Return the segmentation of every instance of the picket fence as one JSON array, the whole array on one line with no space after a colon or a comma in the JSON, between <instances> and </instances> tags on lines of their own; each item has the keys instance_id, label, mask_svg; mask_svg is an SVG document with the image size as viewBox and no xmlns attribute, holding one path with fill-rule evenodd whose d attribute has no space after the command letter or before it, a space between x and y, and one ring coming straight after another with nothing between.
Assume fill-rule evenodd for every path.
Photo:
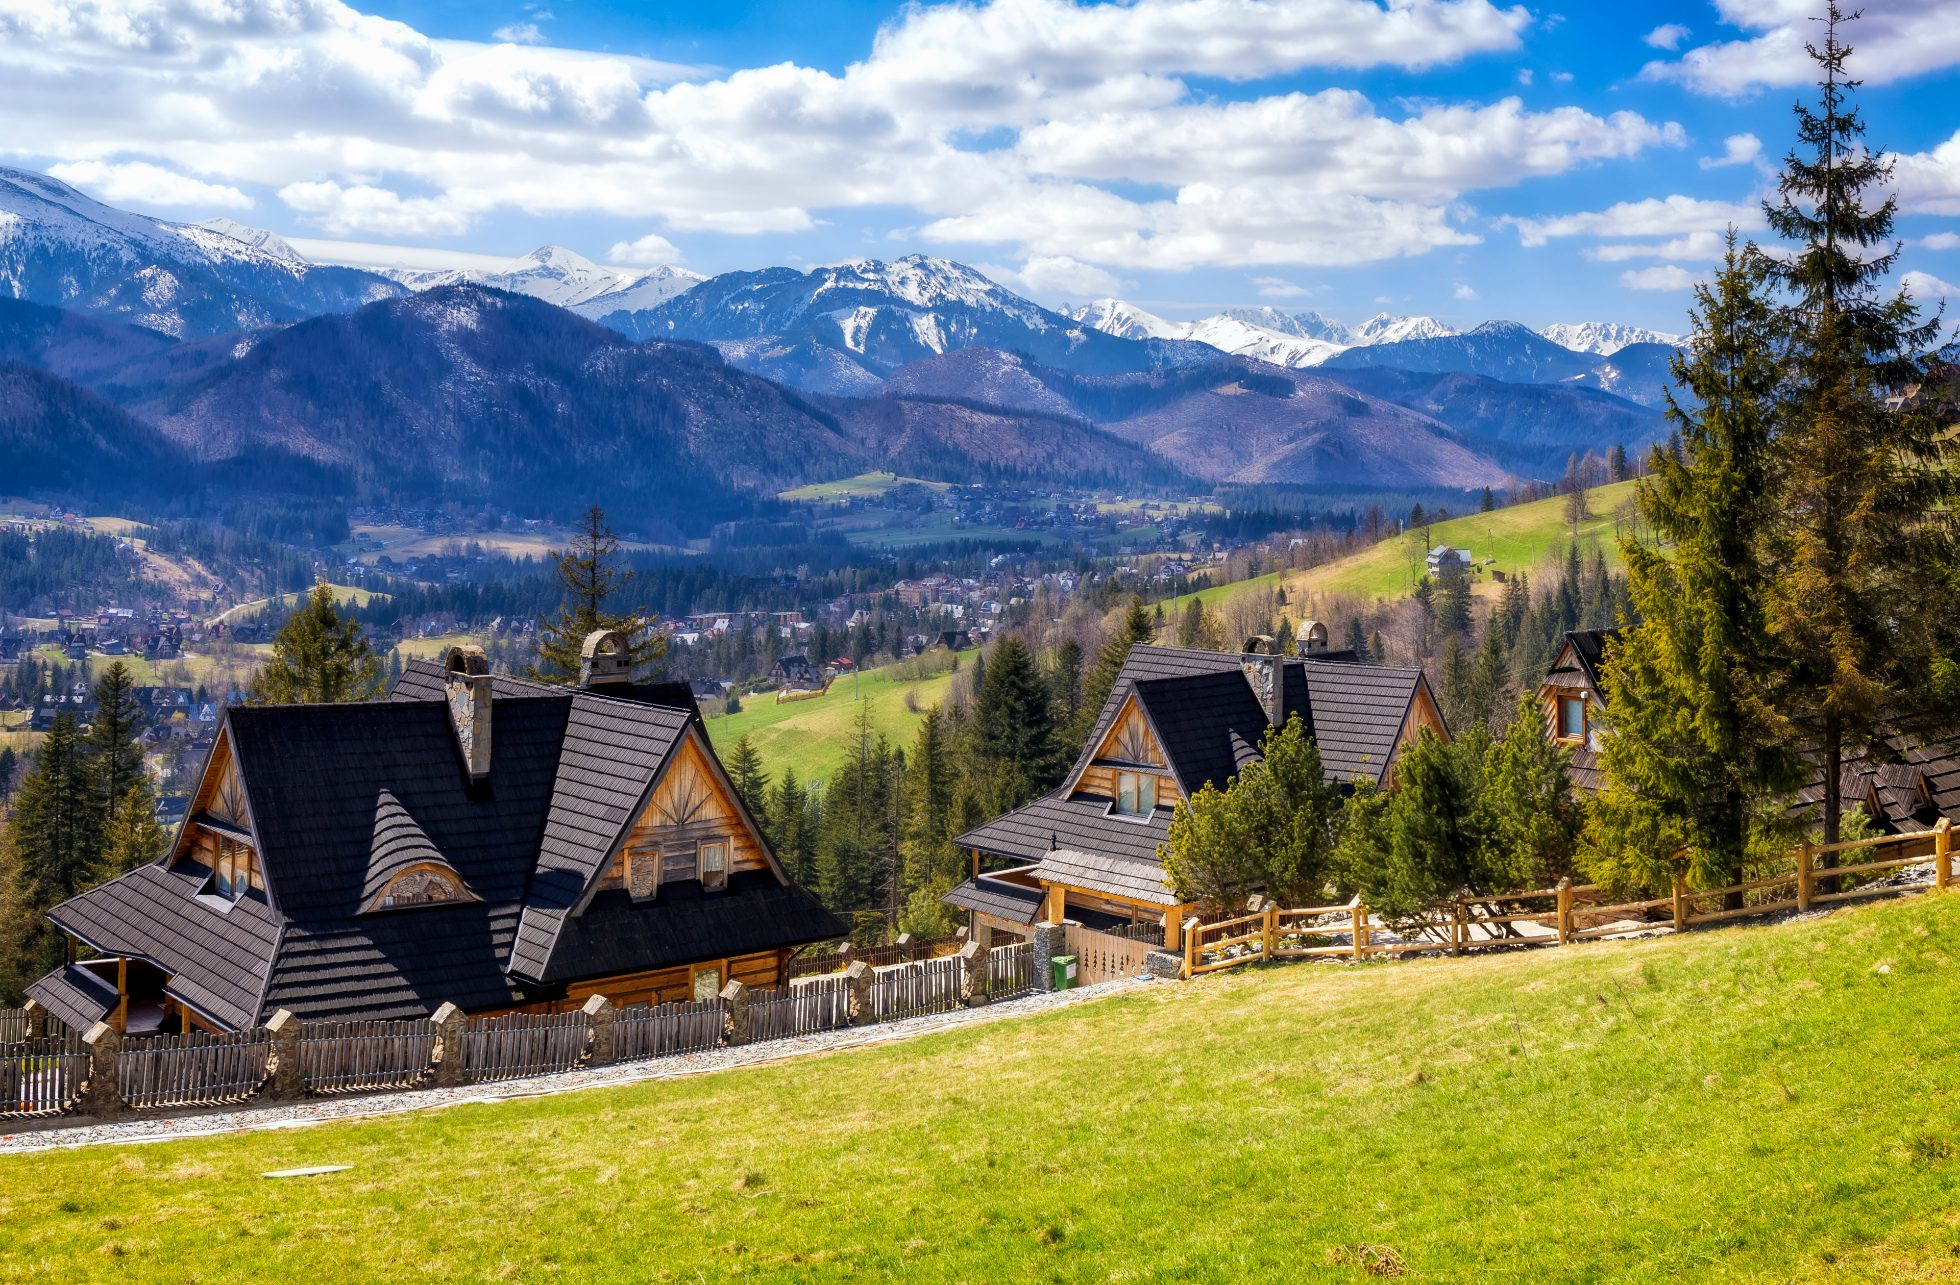
<instances>
[{"instance_id":1,"label":"picket fence","mask_svg":"<svg viewBox=\"0 0 1960 1285\"><path fill-rule=\"evenodd\" d=\"M1031 944L1021 943L835 975L797 980L778 990L735 986L716 999L618 1008L597 997L577 1012L469 1017L447 1004L431 1019L305 1022L281 1012L264 1027L236 1033L127 1036L103 1026L85 1036L68 1031L41 1010L0 1010L0 1030L20 1034L0 1044L0 1121L232 1105L257 1098L288 1099L484 1083L608 1064L700 1053L731 1044L781 1039L1014 998L1033 990L1038 975Z\"/></svg>"},{"instance_id":2,"label":"picket fence","mask_svg":"<svg viewBox=\"0 0 1960 1285\"><path fill-rule=\"evenodd\" d=\"M1195 917L1184 925L1184 976L1191 977L1263 960L1327 957L1355 960L1412 953L1451 953L1555 945L1640 933L1667 926L1681 931L1697 925L1950 886L1952 874L1950 824L1943 818L1934 828L1827 845L1804 845L1783 856L1750 864L1739 883L1696 890L1677 877L1668 896L1613 902L1604 888L1561 881L1557 887L1503 893L1462 895L1413 915L1381 922L1359 896L1344 904L1289 908L1266 904L1253 912L1205 923ZM1902 885L1885 881L1887 876L1932 861L1932 884ZM1872 853L1871 859L1839 865L1844 853Z\"/></svg>"}]
</instances>

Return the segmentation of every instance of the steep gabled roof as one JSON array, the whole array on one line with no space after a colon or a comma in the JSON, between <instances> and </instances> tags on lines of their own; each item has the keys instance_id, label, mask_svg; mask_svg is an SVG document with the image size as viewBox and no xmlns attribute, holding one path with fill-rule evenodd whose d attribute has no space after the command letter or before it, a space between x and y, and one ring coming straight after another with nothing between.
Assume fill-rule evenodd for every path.
<instances>
[{"instance_id":1,"label":"steep gabled roof","mask_svg":"<svg viewBox=\"0 0 1960 1285\"><path fill-rule=\"evenodd\" d=\"M1326 779L1346 783L1362 775L1380 783L1393 762L1402 729L1420 694L1428 689L1421 669L1308 661L1302 663L1313 714L1313 730Z\"/></svg>"},{"instance_id":2,"label":"steep gabled roof","mask_svg":"<svg viewBox=\"0 0 1960 1285\"><path fill-rule=\"evenodd\" d=\"M1236 664L1232 668L1174 678L1137 681L1135 691L1161 741L1166 760L1184 793L1193 795L1208 782L1221 790L1256 753L1269 725L1266 712Z\"/></svg>"},{"instance_id":3,"label":"steep gabled roof","mask_svg":"<svg viewBox=\"0 0 1960 1285\"><path fill-rule=\"evenodd\" d=\"M377 798L369 862L361 894L361 907L364 912L373 910L396 877L413 868L434 868L453 878L470 900L478 900L460 874L430 839L427 833L389 789L383 788Z\"/></svg>"}]
</instances>

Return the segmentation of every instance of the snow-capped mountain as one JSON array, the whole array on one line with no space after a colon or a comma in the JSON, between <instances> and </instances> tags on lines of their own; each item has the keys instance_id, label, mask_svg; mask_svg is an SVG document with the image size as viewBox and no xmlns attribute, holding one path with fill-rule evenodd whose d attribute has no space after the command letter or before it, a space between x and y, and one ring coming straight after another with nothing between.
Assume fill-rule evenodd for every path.
<instances>
[{"instance_id":1,"label":"snow-capped mountain","mask_svg":"<svg viewBox=\"0 0 1960 1285\"><path fill-rule=\"evenodd\" d=\"M840 356L875 379L921 358L975 346L1024 353L1043 365L1081 373L1136 371L1181 365L1205 358L1208 348L1152 338L1122 339L1029 301L967 266L932 256L914 255L891 261L859 260L802 271L783 267L719 275L649 310L612 312L599 319L632 337L690 339L715 344L731 362L815 389L834 391L860 379L836 360Z\"/></svg>"},{"instance_id":2,"label":"snow-capped mountain","mask_svg":"<svg viewBox=\"0 0 1960 1285\"><path fill-rule=\"evenodd\" d=\"M1161 339L1182 338L1189 323L1171 322L1125 301L1105 297L1084 305L1063 305L1059 310L1062 315L1114 336L1133 339L1157 338Z\"/></svg>"},{"instance_id":3,"label":"snow-capped mountain","mask_svg":"<svg viewBox=\"0 0 1960 1285\"><path fill-rule=\"evenodd\" d=\"M0 294L130 322L181 338L203 337L346 310L400 293L398 286L370 273L343 267L309 264L276 238L239 225L179 224L110 207L59 181L31 171L0 166Z\"/></svg>"},{"instance_id":4,"label":"snow-capped mountain","mask_svg":"<svg viewBox=\"0 0 1960 1285\"><path fill-rule=\"evenodd\" d=\"M1456 329L1429 316L1395 316L1380 312L1352 330L1354 345L1369 346L1407 341L1445 338L1459 333Z\"/></svg>"},{"instance_id":5,"label":"snow-capped mountain","mask_svg":"<svg viewBox=\"0 0 1960 1285\"><path fill-rule=\"evenodd\" d=\"M1573 351L1609 356L1632 344L1655 343L1678 347L1682 342L1681 336L1638 326L1612 322L1589 322L1585 323L1557 323L1545 327L1538 332L1549 340Z\"/></svg>"},{"instance_id":6,"label":"snow-capped mountain","mask_svg":"<svg viewBox=\"0 0 1960 1285\"><path fill-rule=\"evenodd\" d=\"M1512 321L1488 321L1466 333L1455 333L1371 344L1348 349L1327 361L1328 369L1386 368L1409 371L1464 372L1511 383L1547 383L1570 379L1591 371L1602 362L1598 356L1573 352Z\"/></svg>"},{"instance_id":7,"label":"snow-capped mountain","mask_svg":"<svg viewBox=\"0 0 1960 1285\"><path fill-rule=\"evenodd\" d=\"M453 285L474 284L526 295L593 316L586 306L609 296L620 296L648 284L655 288L638 296L643 298L664 289L657 297L666 298L703 279L682 269L662 267L647 273L597 264L563 247L549 244L511 262L501 269L486 270L473 268L425 270L398 268L375 269L411 290L418 291Z\"/></svg>"},{"instance_id":8,"label":"snow-capped mountain","mask_svg":"<svg viewBox=\"0 0 1960 1285\"><path fill-rule=\"evenodd\" d=\"M226 217L215 217L200 221L195 226L239 241L287 263L305 265L309 262L288 242L270 231L246 225Z\"/></svg>"},{"instance_id":9,"label":"snow-capped mountain","mask_svg":"<svg viewBox=\"0 0 1960 1285\"><path fill-rule=\"evenodd\" d=\"M591 319L600 320L615 312L632 313L652 308L700 284L706 277L687 269L669 266L660 266L633 277L621 286L584 299L571 305L573 310Z\"/></svg>"},{"instance_id":10,"label":"snow-capped mountain","mask_svg":"<svg viewBox=\"0 0 1960 1285\"><path fill-rule=\"evenodd\" d=\"M1347 328L1316 313L1286 314L1270 307L1234 309L1192 322L1172 322L1119 299L1101 299L1085 305L1063 306L1062 314L1103 332L1125 338L1198 341L1228 353L1289 367L1301 368L1318 365L1347 345Z\"/></svg>"},{"instance_id":11,"label":"snow-capped mountain","mask_svg":"<svg viewBox=\"0 0 1960 1285\"><path fill-rule=\"evenodd\" d=\"M1228 353L1287 367L1300 368L1317 366L1344 349L1348 345L1276 330L1256 324L1227 313L1189 323L1178 337L1202 342Z\"/></svg>"},{"instance_id":12,"label":"snow-capped mountain","mask_svg":"<svg viewBox=\"0 0 1960 1285\"><path fill-rule=\"evenodd\" d=\"M1315 311L1288 314L1270 306L1229 309L1217 316L1282 334L1344 347L1357 342L1353 331L1345 324Z\"/></svg>"}]
</instances>

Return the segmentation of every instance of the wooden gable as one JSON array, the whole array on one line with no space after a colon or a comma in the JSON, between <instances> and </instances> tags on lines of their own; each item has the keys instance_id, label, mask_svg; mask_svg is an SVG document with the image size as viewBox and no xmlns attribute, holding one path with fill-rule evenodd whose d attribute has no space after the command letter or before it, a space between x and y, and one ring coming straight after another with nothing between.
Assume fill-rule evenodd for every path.
<instances>
[{"instance_id":1,"label":"wooden gable","mask_svg":"<svg viewBox=\"0 0 1960 1285\"><path fill-rule=\"evenodd\" d=\"M188 848L193 836L196 818L204 816L248 834L254 830L249 800L227 729L220 732L207 759L199 784L189 803L186 820L172 849L169 864L173 864Z\"/></svg>"},{"instance_id":2,"label":"wooden gable","mask_svg":"<svg viewBox=\"0 0 1960 1285\"><path fill-rule=\"evenodd\" d=\"M1133 692L1126 699L1107 731L1098 743L1094 754L1070 787L1070 793L1085 793L1112 799L1118 795L1118 771L1139 769L1157 774L1156 797L1161 806L1173 805L1182 796L1157 737Z\"/></svg>"},{"instance_id":3,"label":"wooden gable","mask_svg":"<svg viewBox=\"0 0 1960 1285\"><path fill-rule=\"evenodd\" d=\"M728 873L767 869L782 876L698 729L690 729L667 764L598 887L628 887L638 895L649 895L661 884L695 879L700 844L719 840L728 843Z\"/></svg>"}]
</instances>

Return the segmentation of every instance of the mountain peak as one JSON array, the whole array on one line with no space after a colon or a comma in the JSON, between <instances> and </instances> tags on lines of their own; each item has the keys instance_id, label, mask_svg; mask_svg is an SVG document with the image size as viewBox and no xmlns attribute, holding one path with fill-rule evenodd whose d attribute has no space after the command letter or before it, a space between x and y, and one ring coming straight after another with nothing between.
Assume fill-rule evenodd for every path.
<instances>
[{"instance_id":1,"label":"mountain peak","mask_svg":"<svg viewBox=\"0 0 1960 1285\"><path fill-rule=\"evenodd\" d=\"M548 244L537 249L513 263L513 270L520 271L528 268L549 269L578 272L611 272L567 248L554 244Z\"/></svg>"},{"instance_id":2,"label":"mountain peak","mask_svg":"<svg viewBox=\"0 0 1960 1285\"><path fill-rule=\"evenodd\" d=\"M308 262L291 244L272 232L241 223L232 219L220 216L202 220L196 226L232 239L288 263L303 264Z\"/></svg>"},{"instance_id":3,"label":"mountain peak","mask_svg":"<svg viewBox=\"0 0 1960 1285\"><path fill-rule=\"evenodd\" d=\"M1557 323L1547 326L1539 332L1544 338L1571 350L1609 356L1630 345L1641 343L1657 343L1679 347L1684 339L1680 335L1617 322L1588 322L1584 323Z\"/></svg>"}]
</instances>

